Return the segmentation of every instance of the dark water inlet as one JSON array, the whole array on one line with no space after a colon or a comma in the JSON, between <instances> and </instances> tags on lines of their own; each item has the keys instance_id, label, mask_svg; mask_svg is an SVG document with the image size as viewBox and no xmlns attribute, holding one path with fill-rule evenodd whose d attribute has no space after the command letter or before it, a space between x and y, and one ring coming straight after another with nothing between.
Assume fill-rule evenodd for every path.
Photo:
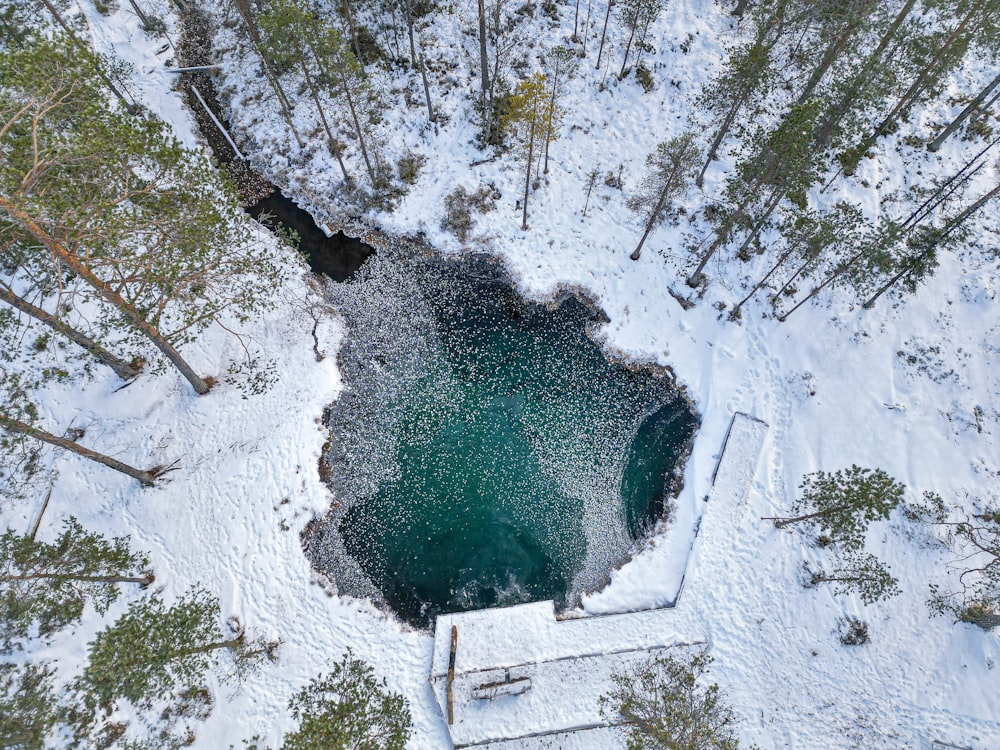
<instances>
[{"instance_id":1,"label":"dark water inlet","mask_svg":"<svg viewBox=\"0 0 1000 750\"><path fill-rule=\"evenodd\" d=\"M298 238L297 248L305 257L312 271L325 274L338 282L347 280L375 250L358 239L349 237L341 231L329 236L317 225L309 213L276 190L245 210L253 217L275 232L283 228L293 230Z\"/></svg>"}]
</instances>

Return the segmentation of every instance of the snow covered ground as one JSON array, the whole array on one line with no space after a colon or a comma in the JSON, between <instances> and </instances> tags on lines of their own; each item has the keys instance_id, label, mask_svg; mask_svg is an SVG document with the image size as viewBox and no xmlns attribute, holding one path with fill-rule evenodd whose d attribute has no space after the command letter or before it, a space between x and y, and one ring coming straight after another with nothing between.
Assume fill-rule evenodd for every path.
<instances>
[{"instance_id":1,"label":"snow covered ground","mask_svg":"<svg viewBox=\"0 0 1000 750\"><path fill-rule=\"evenodd\" d=\"M714 303L738 300L743 265L710 265L706 298L686 312L666 292L683 289L685 225L658 230L638 263L626 257L640 230L625 208L622 193L599 184L583 218L583 183L592 166L614 171L623 163L627 188L637 185L643 158L655 143L692 126L685 114L731 31L723 9L706 0L673 0L655 29L658 52L650 57L658 88L645 96L632 80L597 89L601 74L587 69L563 139L552 145L553 167L547 183L532 195L528 233L518 229L519 165L504 158L480 165L457 87L438 104L452 120L436 135L401 107L384 126L390 153L409 147L429 156L416 186L394 213L372 217L386 232L424 232L431 244L456 252L459 243L439 226L442 198L456 186L494 182L503 195L495 211L479 217L472 246L500 254L526 294L542 298L558 287L577 286L596 298L612 320L599 334L608 351L671 366L703 417L677 505L677 526L690 526L698 517L733 412L746 411L771 425L741 524L682 595L715 660L711 673L742 718L741 739L766 748L927 748L934 739L982 750L1000 747L999 636L928 614L929 583L948 581L950 554L927 530L897 515L873 530L870 544L900 578L901 596L867 607L855 596L799 585L803 561L825 559L802 534L758 520L790 509L803 473L857 465L882 468L908 486L913 497L928 489L965 508L996 497L1000 466L1000 317L997 306L1000 221L996 206L980 215L978 240L960 255L944 257L935 277L901 305L885 300L868 312L835 293L778 324L759 302L746 306L742 324L725 323ZM332 597L316 584L299 546L299 531L333 500L315 471L324 437L319 414L341 389L334 358L341 332L335 312L322 313L317 333L321 362L313 354L311 310L319 305L298 273L280 293L285 302L268 317L241 329L250 350L277 367L267 392L248 396L226 383L200 399L172 372L144 375L126 389L100 374L92 384L49 390L43 403L42 421L55 433L74 423L92 424L84 443L139 465L179 462L164 482L151 490L70 456L49 454L59 473L40 535L54 537L61 518L74 513L86 527L131 536L137 549L147 550L167 600L198 583L221 598L223 610L282 643L279 659L238 690L216 684L217 707L198 732L194 748L225 748L257 733L274 745L289 728L288 697L350 649L408 697L414 716L413 750L448 748L448 735L429 683L433 645L430 634L407 628L367 602ZM162 42L146 38L125 8L105 19L84 1L94 44L135 62L143 101L171 122L185 141L194 143L193 127L155 53ZM889 144L851 180L838 185L827 201L850 191L878 221L878 195L902 186L917 169L943 174L953 171L967 145L956 139L934 157ZM667 529L584 605L590 613L663 604L658 571L672 555ZM337 218L336 205L319 205L337 169L316 150L305 169L292 173L277 151L260 162L326 218ZM470 72L472 2L458 3L450 32L425 33L428 57L453 61L462 84ZM220 375L245 356L239 342L218 328L185 351L200 373ZM100 622L90 611L82 624L56 638L42 653L73 671ZM851 649L838 643L837 620L849 614L869 623L871 643ZM284 135L273 114L253 126L237 102L233 117L266 148ZM0 510L0 521L27 531L42 500ZM705 193L718 194L727 161L710 168ZM925 133L947 116L933 110L911 126ZM995 168L978 174L974 194L998 178ZM232 64L225 74L237 84L242 82ZM579 747L603 748L599 738ZM109 615L123 612L126 596Z\"/></svg>"}]
</instances>

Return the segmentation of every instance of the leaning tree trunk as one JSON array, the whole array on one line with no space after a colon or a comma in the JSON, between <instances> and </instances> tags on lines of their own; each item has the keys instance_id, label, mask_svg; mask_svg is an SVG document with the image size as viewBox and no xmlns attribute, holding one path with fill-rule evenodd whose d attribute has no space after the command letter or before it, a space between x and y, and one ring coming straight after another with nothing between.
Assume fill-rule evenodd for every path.
<instances>
[{"instance_id":1,"label":"leaning tree trunk","mask_svg":"<svg viewBox=\"0 0 1000 750\"><path fill-rule=\"evenodd\" d=\"M914 103L927 88L931 86L937 74L943 71L943 66L947 59L947 54L961 39L966 29L972 21L980 7L975 3L959 24L949 35L928 64L920 73L907 90L900 98L897 103L866 141L866 145L871 145L878 136L886 132L899 115Z\"/></svg>"},{"instance_id":2,"label":"leaning tree trunk","mask_svg":"<svg viewBox=\"0 0 1000 750\"><path fill-rule=\"evenodd\" d=\"M999 73L962 112L946 127L938 137L928 144L927 149L932 152L937 152L946 139L952 135L962 124L982 103L990 93L1000 85L1000 75Z\"/></svg>"},{"instance_id":3,"label":"leaning tree trunk","mask_svg":"<svg viewBox=\"0 0 1000 750\"><path fill-rule=\"evenodd\" d=\"M706 159L696 179L696 184L698 188L703 187L704 179L705 174L710 164L717 156L718 149L733 123L737 114L746 100L742 97L734 101L715 136L706 156Z\"/></svg>"},{"instance_id":4,"label":"leaning tree trunk","mask_svg":"<svg viewBox=\"0 0 1000 750\"><path fill-rule=\"evenodd\" d=\"M318 94L316 86L309 72L304 56L300 53L301 68L308 88L319 115L328 140L328 147L331 154L335 156L341 169L346 185L350 186L352 181L341 155L339 147L334 137Z\"/></svg>"},{"instance_id":5,"label":"leaning tree trunk","mask_svg":"<svg viewBox=\"0 0 1000 750\"><path fill-rule=\"evenodd\" d=\"M141 368L131 364L117 357L103 347L97 342L40 308L14 294L4 286L0 284L0 300L12 306L51 328L86 350L101 363L109 367L123 380L129 380L135 377L141 372Z\"/></svg>"},{"instance_id":6,"label":"leaning tree trunk","mask_svg":"<svg viewBox=\"0 0 1000 750\"><path fill-rule=\"evenodd\" d=\"M796 102L796 106L803 104L808 100L825 75L843 52L847 44L857 29L857 24L849 24L842 32L835 42L827 48L822 59L813 71Z\"/></svg>"},{"instance_id":7,"label":"leaning tree trunk","mask_svg":"<svg viewBox=\"0 0 1000 750\"><path fill-rule=\"evenodd\" d=\"M948 234L965 221L1000 192L999 184L956 217L956 218L949 222L935 244L939 244ZM894 286L903 278L911 272L911 267L904 267L861 305L865 309L871 309L877 300ZM911 260L920 258L927 255L933 248L911 258Z\"/></svg>"},{"instance_id":8,"label":"leaning tree trunk","mask_svg":"<svg viewBox=\"0 0 1000 750\"><path fill-rule=\"evenodd\" d=\"M248 0L233 0L234 4L242 18L250 40L261 60L262 68L269 83L279 102L283 118L293 134L300 149L305 147L301 136L294 123L291 105L277 75L272 66L265 52L265 46L255 22Z\"/></svg>"},{"instance_id":9,"label":"leaning tree trunk","mask_svg":"<svg viewBox=\"0 0 1000 750\"><path fill-rule=\"evenodd\" d=\"M149 470L140 470L103 454L88 449L73 441L52 434L10 417L0 411L0 428L19 434L24 435L72 452L83 457L101 464L136 479L144 485L152 485L156 476L154 472Z\"/></svg>"},{"instance_id":10,"label":"leaning tree trunk","mask_svg":"<svg viewBox=\"0 0 1000 750\"><path fill-rule=\"evenodd\" d=\"M357 31L353 13L350 2L350 0L342 0L349 29L352 41L352 45L354 52L359 64L362 64L362 59Z\"/></svg>"},{"instance_id":11,"label":"leaning tree trunk","mask_svg":"<svg viewBox=\"0 0 1000 750\"><path fill-rule=\"evenodd\" d=\"M634 250L630 255L630 259L634 261L639 260L642 247L656 223L668 199L668 196L671 185L669 181L667 181L661 193L657 203L650 215L643 234Z\"/></svg>"},{"instance_id":12,"label":"leaning tree trunk","mask_svg":"<svg viewBox=\"0 0 1000 750\"><path fill-rule=\"evenodd\" d=\"M816 130L816 140L818 145L822 147L831 139L839 124L857 98L862 88L872 80L873 75L883 56L917 1L907 0L894 19L888 30L884 33L876 49L867 57L836 105L830 108L829 115Z\"/></svg>"},{"instance_id":13,"label":"leaning tree trunk","mask_svg":"<svg viewBox=\"0 0 1000 750\"><path fill-rule=\"evenodd\" d=\"M627 65L627 62L637 25L637 19L632 23L624 54L623 63L619 75L619 80L624 77Z\"/></svg>"},{"instance_id":14,"label":"leaning tree trunk","mask_svg":"<svg viewBox=\"0 0 1000 750\"><path fill-rule=\"evenodd\" d=\"M114 306L140 332L145 335L188 381L199 396L207 394L210 388L207 382L196 373L160 331L142 316L140 312L108 284L95 275L91 269L59 242L53 238L26 213L14 205L5 197L0 197L0 210L6 213L52 253L58 260L99 293L103 299Z\"/></svg>"},{"instance_id":15,"label":"leaning tree trunk","mask_svg":"<svg viewBox=\"0 0 1000 750\"><path fill-rule=\"evenodd\" d=\"M363 133L349 86L343 73L339 74L342 91L348 104L358 142L373 190L377 187L376 175L370 160Z\"/></svg>"},{"instance_id":16,"label":"leaning tree trunk","mask_svg":"<svg viewBox=\"0 0 1000 750\"><path fill-rule=\"evenodd\" d=\"M24 575L0 575L0 580L11 581L50 580L55 579L63 581L78 581L88 583L135 583L147 588L156 580L152 572L140 577L133 577L109 575L87 575L68 573L33 573Z\"/></svg>"}]
</instances>

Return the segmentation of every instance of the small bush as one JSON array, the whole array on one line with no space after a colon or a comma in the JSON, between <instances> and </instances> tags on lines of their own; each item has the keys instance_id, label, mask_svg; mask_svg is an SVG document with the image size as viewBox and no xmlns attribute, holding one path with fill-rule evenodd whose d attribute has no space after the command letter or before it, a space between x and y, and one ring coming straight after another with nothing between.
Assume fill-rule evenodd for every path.
<instances>
[{"instance_id":1,"label":"small bush","mask_svg":"<svg viewBox=\"0 0 1000 750\"><path fill-rule=\"evenodd\" d=\"M400 180L406 184L413 185L417 180L420 171L426 162L426 157L421 154L409 151L401 156L397 164L397 169Z\"/></svg>"},{"instance_id":2,"label":"small bush","mask_svg":"<svg viewBox=\"0 0 1000 750\"><path fill-rule=\"evenodd\" d=\"M867 623L853 616L846 616L838 620L839 641L844 645L853 646L863 645L869 642L869 632Z\"/></svg>"},{"instance_id":3,"label":"small bush","mask_svg":"<svg viewBox=\"0 0 1000 750\"><path fill-rule=\"evenodd\" d=\"M494 209L496 200L501 196L495 185L488 184L471 193L461 185L447 195L444 201L445 215L442 221L442 228L449 230L462 242L466 242L475 223L472 214L474 210L479 213L484 213Z\"/></svg>"},{"instance_id":4,"label":"small bush","mask_svg":"<svg viewBox=\"0 0 1000 750\"><path fill-rule=\"evenodd\" d=\"M635 75L637 81L646 93L651 92L655 87L655 83L650 70L644 66L641 62L636 68Z\"/></svg>"}]
</instances>

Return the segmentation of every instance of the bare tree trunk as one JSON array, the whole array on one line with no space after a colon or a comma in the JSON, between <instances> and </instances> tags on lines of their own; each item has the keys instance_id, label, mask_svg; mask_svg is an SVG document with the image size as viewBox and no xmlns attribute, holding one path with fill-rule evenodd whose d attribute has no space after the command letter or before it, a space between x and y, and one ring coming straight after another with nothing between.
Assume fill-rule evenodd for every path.
<instances>
[{"instance_id":1,"label":"bare tree trunk","mask_svg":"<svg viewBox=\"0 0 1000 750\"><path fill-rule=\"evenodd\" d=\"M813 71L796 102L796 106L803 104L807 101L830 68L840 55L858 28L858 23L848 25L834 43L827 48L822 59Z\"/></svg>"},{"instance_id":2,"label":"bare tree trunk","mask_svg":"<svg viewBox=\"0 0 1000 750\"><path fill-rule=\"evenodd\" d=\"M341 169L346 184L351 185L352 181L341 155L341 150L333 134L327 119L315 85L309 72L308 67L303 55L299 54L301 66L308 89L316 107L326 134L328 139L328 147L331 154L335 156Z\"/></svg>"},{"instance_id":3,"label":"bare tree trunk","mask_svg":"<svg viewBox=\"0 0 1000 750\"><path fill-rule=\"evenodd\" d=\"M432 105L425 65L422 52L417 50L414 37L414 25L412 13L411 0L404 0L404 4L407 20L407 24L411 56L421 75L428 115L430 122L435 124L436 129L436 120Z\"/></svg>"},{"instance_id":4,"label":"bare tree trunk","mask_svg":"<svg viewBox=\"0 0 1000 750\"><path fill-rule=\"evenodd\" d=\"M694 272L686 280L687 285L693 288L700 284L703 270L718 249L728 238L730 231L746 214L751 203L758 197L756 192L770 177L761 173L748 188L747 196L716 234L716 237L700 261ZM781 188L778 192L778 201L784 195L785 191ZM768 174L773 170L769 167Z\"/></svg>"},{"instance_id":5,"label":"bare tree trunk","mask_svg":"<svg viewBox=\"0 0 1000 750\"><path fill-rule=\"evenodd\" d=\"M788 290L794 282L815 258L807 258L795 271L792 275L771 297L772 305L773 307L778 299L778 298Z\"/></svg>"},{"instance_id":6,"label":"bare tree trunk","mask_svg":"<svg viewBox=\"0 0 1000 750\"><path fill-rule=\"evenodd\" d=\"M742 243L736 254L740 256L747 251L750 245L759 234L763 227L786 193L784 190L779 190L773 195L764 212Z\"/></svg>"},{"instance_id":7,"label":"bare tree trunk","mask_svg":"<svg viewBox=\"0 0 1000 750\"><path fill-rule=\"evenodd\" d=\"M619 80L624 77L631 46L636 29L636 23L634 22L631 27L624 54L622 66L619 75Z\"/></svg>"},{"instance_id":8,"label":"bare tree trunk","mask_svg":"<svg viewBox=\"0 0 1000 750\"><path fill-rule=\"evenodd\" d=\"M1000 85L1000 73L980 93L932 142L928 144L927 149L932 152L937 152L946 139L952 135L962 124L982 103L991 92Z\"/></svg>"},{"instance_id":9,"label":"bare tree trunk","mask_svg":"<svg viewBox=\"0 0 1000 750\"><path fill-rule=\"evenodd\" d=\"M343 5L351 36L353 49L356 57L359 64L363 64L356 27L352 10L350 0L342 0Z\"/></svg>"},{"instance_id":10,"label":"bare tree trunk","mask_svg":"<svg viewBox=\"0 0 1000 750\"><path fill-rule=\"evenodd\" d=\"M530 183L531 169L533 154L533 149L535 137L535 121L533 118L529 133L529 147L527 159L527 163L524 196L522 224L522 230L526 231L528 229L527 220L527 211Z\"/></svg>"},{"instance_id":11,"label":"bare tree trunk","mask_svg":"<svg viewBox=\"0 0 1000 750\"><path fill-rule=\"evenodd\" d=\"M595 68L595 70L599 70L600 68L602 54L605 43L607 27L609 21L610 13L614 3L614 0L607 0L608 4L599 47L599 52Z\"/></svg>"},{"instance_id":12,"label":"bare tree trunk","mask_svg":"<svg viewBox=\"0 0 1000 750\"><path fill-rule=\"evenodd\" d=\"M491 114L487 110L490 81L487 48L487 34L485 0L478 0L478 16L480 59L481 87L481 105L483 109L486 126L484 130L488 136L491 126Z\"/></svg>"},{"instance_id":13,"label":"bare tree trunk","mask_svg":"<svg viewBox=\"0 0 1000 750\"><path fill-rule=\"evenodd\" d=\"M850 509L851 505L844 505L794 517L786 517L778 518L770 517L762 518L762 520L769 520L773 521L776 528L780 528L795 523L816 518Z\"/></svg>"},{"instance_id":14,"label":"bare tree trunk","mask_svg":"<svg viewBox=\"0 0 1000 750\"><path fill-rule=\"evenodd\" d=\"M581 51L583 56L586 57L586 50L590 27L591 15L591 6L592 0L588 0L587 11L587 19L585 23L585 28Z\"/></svg>"},{"instance_id":15,"label":"bare tree trunk","mask_svg":"<svg viewBox=\"0 0 1000 750\"><path fill-rule=\"evenodd\" d=\"M831 114L816 130L816 140L819 146L825 146L835 131L837 126L849 109L864 85L869 82L882 57L894 39L900 28L916 3L916 0L907 0L894 19L888 30L884 33L877 48L866 58L861 68L852 80L851 84L841 97L837 105L830 110Z\"/></svg>"},{"instance_id":16,"label":"bare tree trunk","mask_svg":"<svg viewBox=\"0 0 1000 750\"><path fill-rule=\"evenodd\" d=\"M959 24L949 35L928 64L924 67L908 89L900 98L895 106L864 142L869 145L880 135L887 131L889 127L902 112L914 103L919 96L931 85L938 68L948 53L960 39L980 8L978 3L974 3L969 11Z\"/></svg>"},{"instance_id":17,"label":"bare tree trunk","mask_svg":"<svg viewBox=\"0 0 1000 750\"><path fill-rule=\"evenodd\" d=\"M669 191L671 187L671 181L666 181L657 203L646 224L644 232L633 252L629 255L631 260L636 261L640 258L641 249L656 223L659 216L667 202Z\"/></svg>"},{"instance_id":18,"label":"bare tree trunk","mask_svg":"<svg viewBox=\"0 0 1000 750\"><path fill-rule=\"evenodd\" d=\"M0 196L0 210L6 213L43 245L63 264L99 293L103 299L118 309L130 323L146 336L188 381L199 396L207 394L210 388L207 382L197 374L162 334L159 330L146 320L139 311L130 304L108 284L95 275L81 260L53 238L26 213L14 205L5 196Z\"/></svg>"},{"instance_id":19,"label":"bare tree trunk","mask_svg":"<svg viewBox=\"0 0 1000 750\"><path fill-rule=\"evenodd\" d=\"M556 99L557 89L559 85L559 60L556 59L552 80L552 91L547 116L545 131L544 156L544 165L543 174L548 174L549 170L549 145L553 135L552 128L556 105Z\"/></svg>"},{"instance_id":20,"label":"bare tree trunk","mask_svg":"<svg viewBox=\"0 0 1000 750\"><path fill-rule=\"evenodd\" d=\"M741 98L734 102L719 129L708 151L705 162L696 179L696 184L699 188L703 187L704 176L710 164L717 156L717 151L722 141L729 130L738 112L742 107L745 100Z\"/></svg>"},{"instance_id":21,"label":"bare tree trunk","mask_svg":"<svg viewBox=\"0 0 1000 750\"><path fill-rule=\"evenodd\" d=\"M337 75L339 75L342 90L348 103L355 131L369 177L372 188L375 189L377 181L375 172L370 160L363 133L351 93L350 89L342 72Z\"/></svg>"},{"instance_id":22,"label":"bare tree trunk","mask_svg":"<svg viewBox=\"0 0 1000 750\"><path fill-rule=\"evenodd\" d=\"M0 300L12 306L51 328L86 350L101 363L109 367L123 380L129 380L135 377L141 372L141 368L124 361L107 350L98 343L54 316L14 294L4 285L0 283Z\"/></svg>"},{"instance_id":23,"label":"bare tree trunk","mask_svg":"<svg viewBox=\"0 0 1000 750\"><path fill-rule=\"evenodd\" d=\"M138 480L141 484L149 486L153 484L156 475L151 471L145 471L137 469L114 459L86 448L73 441L54 435L12 418L0 411L0 428L19 434L31 437L41 441L64 449L118 471Z\"/></svg>"},{"instance_id":24,"label":"bare tree trunk","mask_svg":"<svg viewBox=\"0 0 1000 750\"><path fill-rule=\"evenodd\" d=\"M785 262L799 243L792 243L779 258L778 260L764 276L756 283L747 295L738 302L730 312L729 319L734 320L738 319L742 308L771 277Z\"/></svg>"}]
</instances>

